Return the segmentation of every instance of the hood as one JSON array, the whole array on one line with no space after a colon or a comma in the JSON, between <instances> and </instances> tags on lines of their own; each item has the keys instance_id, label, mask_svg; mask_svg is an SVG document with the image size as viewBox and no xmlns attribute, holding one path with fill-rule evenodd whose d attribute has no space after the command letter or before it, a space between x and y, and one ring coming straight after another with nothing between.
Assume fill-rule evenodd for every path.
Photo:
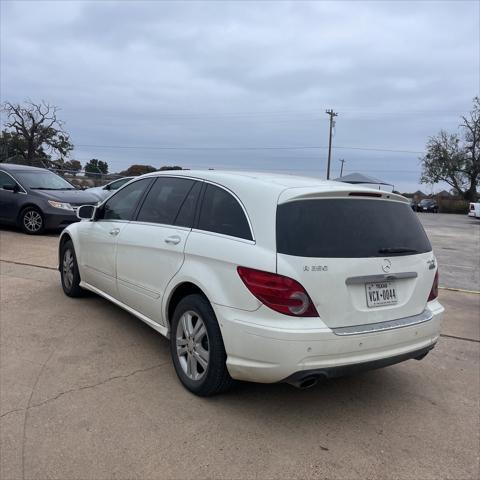
<instances>
[{"instance_id":1,"label":"hood","mask_svg":"<svg viewBox=\"0 0 480 480\"><path fill-rule=\"evenodd\" d=\"M60 202L69 203L73 205L79 205L90 204L94 205L98 203L101 198L97 195L81 190L33 190L37 195L42 197L48 200L54 200Z\"/></svg>"}]
</instances>

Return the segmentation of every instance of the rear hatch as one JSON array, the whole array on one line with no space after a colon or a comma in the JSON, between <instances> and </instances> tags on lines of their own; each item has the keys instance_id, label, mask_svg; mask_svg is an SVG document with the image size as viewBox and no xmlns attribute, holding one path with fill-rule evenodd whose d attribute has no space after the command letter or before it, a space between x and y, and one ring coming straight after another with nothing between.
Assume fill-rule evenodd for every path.
<instances>
[{"instance_id":1,"label":"rear hatch","mask_svg":"<svg viewBox=\"0 0 480 480\"><path fill-rule=\"evenodd\" d=\"M277 272L300 282L309 294L323 322L331 328L368 324L416 315L423 312L434 280L436 267L430 243L419 221L404 198L396 195L371 191L341 191L325 193L313 192L282 195L279 200L276 223L277 247Z\"/></svg>"}]
</instances>

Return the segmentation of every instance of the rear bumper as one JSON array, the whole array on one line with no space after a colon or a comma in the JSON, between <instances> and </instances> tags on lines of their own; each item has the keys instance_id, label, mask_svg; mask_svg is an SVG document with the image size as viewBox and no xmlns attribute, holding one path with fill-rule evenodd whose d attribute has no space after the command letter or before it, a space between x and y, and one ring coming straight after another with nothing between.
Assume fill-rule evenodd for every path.
<instances>
[{"instance_id":1,"label":"rear bumper","mask_svg":"<svg viewBox=\"0 0 480 480\"><path fill-rule=\"evenodd\" d=\"M270 383L307 377L313 372L328 376L338 376L350 372L390 365L411 358L419 357L431 349L439 337L443 308L436 300L427 305L429 319L420 323L386 330L341 336L336 334L328 327L312 328L318 320L284 319L284 325L279 324L278 319L271 321L272 315L265 306L254 312L247 312L216 305L214 307L221 328L227 354L227 366L231 376L236 379L264 383ZM262 317L262 325L257 319ZM292 327L297 321L299 326Z\"/></svg>"},{"instance_id":2,"label":"rear bumper","mask_svg":"<svg viewBox=\"0 0 480 480\"><path fill-rule=\"evenodd\" d=\"M359 373L365 371L387 367L411 359L421 360L434 348L435 343L421 349L394 356L366 362L334 367L330 367L298 371L282 381L295 385L299 385L304 381L311 378L316 379L325 379L339 377Z\"/></svg>"}]
</instances>

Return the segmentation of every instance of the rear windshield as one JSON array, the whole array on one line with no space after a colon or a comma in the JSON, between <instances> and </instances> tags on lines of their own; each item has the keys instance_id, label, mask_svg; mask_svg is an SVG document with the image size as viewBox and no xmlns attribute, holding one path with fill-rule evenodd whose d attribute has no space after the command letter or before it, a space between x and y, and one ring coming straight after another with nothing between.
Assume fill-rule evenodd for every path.
<instances>
[{"instance_id":1,"label":"rear windshield","mask_svg":"<svg viewBox=\"0 0 480 480\"><path fill-rule=\"evenodd\" d=\"M367 199L316 199L289 202L278 206L276 226L278 253L303 257L346 258L382 257L397 255L409 255L431 251L431 245L417 217L408 204L398 202Z\"/></svg>"}]
</instances>

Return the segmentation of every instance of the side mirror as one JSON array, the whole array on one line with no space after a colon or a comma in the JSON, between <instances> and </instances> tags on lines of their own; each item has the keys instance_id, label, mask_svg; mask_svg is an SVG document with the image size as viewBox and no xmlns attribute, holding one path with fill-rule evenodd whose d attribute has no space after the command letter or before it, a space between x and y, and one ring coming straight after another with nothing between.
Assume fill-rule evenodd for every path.
<instances>
[{"instance_id":1,"label":"side mirror","mask_svg":"<svg viewBox=\"0 0 480 480\"><path fill-rule=\"evenodd\" d=\"M104 189L107 190L111 190L111 186L112 185L108 184L106 185L105 185Z\"/></svg>"},{"instance_id":2,"label":"side mirror","mask_svg":"<svg viewBox=\"0 0 480 480\"><path fill-rule=\"evenodd\" d=\"M92 205L81 205L77 210L77 217L81 220L91 220L93 219L95 215L96 207Z\"/></svg>"},{"instance_id":3,"label":"side mirror","mask_svg":"<svg viewBox=\"0 0 480 480\"><path fill-rule=\"evenodd\" d=\"M2 187L4 190L11 191L15 193L17 193L21 190L20 189L18 185L19 184L13 184L15 185L9 184L5 184L7 185L3 185Z\"/></svg>"}]
</instances>

